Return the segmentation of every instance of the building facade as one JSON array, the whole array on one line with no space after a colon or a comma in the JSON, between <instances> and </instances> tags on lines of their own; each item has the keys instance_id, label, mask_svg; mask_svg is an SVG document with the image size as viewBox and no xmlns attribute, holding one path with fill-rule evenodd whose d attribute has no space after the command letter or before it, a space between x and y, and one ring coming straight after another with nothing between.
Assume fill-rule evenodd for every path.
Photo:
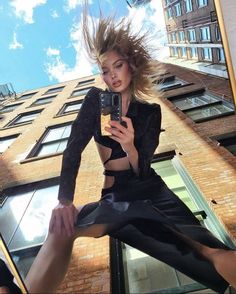
<instances>
[{"instance_id":1,"label":"building facade","mask_svg":"<svg viewBox=\"0 0 236 294\"><path fill-rule=\"evenodd\" d=\"M212 77L196 73L192 76L188 70L171 65L166 65L166 72L157 86L162 88L163 96L153 100L161 105L163 116L160 144L154 155L153 166L168 184L206 226L224 242L234 246L236 235L235 210L236 206L236 158L235 154L236 141L236 117L227 80L220 80L221 84ZM24 278L29 268L45 238L51 209L56 205L62 155L69 137L71 125L78 113L84 96L92 86L103 87L99 76L92 76L31 90L17 95L14 101L10 101L0 109L2 117L0 121L0 185L1 189L0 230ZM180 291L187 287L191 290L202 289L202 286L169 267L118 241L105 237L98 239L80 238L75 241L72 257L68 273L59 290L60 293L144 293L153 291L162 293L163 289ZM75 206L95 201L100 198L103 168L96 150L95 142L91 141L83 153L80 171L76 181ZM221 90L227 99L222 100Z\"/></svg>"},{"instance_id":2,"label":"building facade","mask_svg":"<svg viewBox=\"0 0 236 294\"><path fill-rule=\"evenodd\" d=\"M168 44L165 45L169 47L170 57L169 61L176 64L181 63L182 66L207 73L226 78L228 77L225 62L226 64L224 50L222 44L221 35L218 23L214 2L214 0L162 0L166 25L168 36Z\"/></svg>"}]
</instances>

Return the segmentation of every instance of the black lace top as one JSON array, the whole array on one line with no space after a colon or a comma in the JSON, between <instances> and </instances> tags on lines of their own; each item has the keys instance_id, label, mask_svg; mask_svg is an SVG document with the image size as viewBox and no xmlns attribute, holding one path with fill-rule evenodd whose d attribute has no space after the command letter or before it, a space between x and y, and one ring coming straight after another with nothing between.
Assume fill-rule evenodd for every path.
<instances>
[{"instance_id":1,"label":"black lace top","mask_svg":"<svg viewBox=\"0 0 236 294\"><path fill-rule=\"evenodd\" d=\"M62 166L60 180L59 194L58 198L64 198L72 201L74 196L75 182L80 164L82 152L93 136L96 142L112 149L112 153L110 159L120 158L126 156L119 143L106 136L101 136L100 123L99 93L101 89L93 87L89 91L85 97L79 113L72 125L71 133L65 150L63 154ZM161 111L159 105L136 101L132 101L129 106L128 111L126 116L131 118L135 133L134 144L138 152L139 160L139 177L142 178L148 176L150 170L150 166L153 154L159 142L159 136L161 129Z\"/></svg>"}]
</instances>

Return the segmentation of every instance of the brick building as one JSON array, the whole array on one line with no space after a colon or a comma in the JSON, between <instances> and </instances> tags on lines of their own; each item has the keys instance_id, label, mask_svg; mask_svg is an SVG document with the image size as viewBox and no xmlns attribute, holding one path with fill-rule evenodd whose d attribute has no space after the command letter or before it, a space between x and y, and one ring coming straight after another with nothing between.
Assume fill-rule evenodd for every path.
<instances>
[{"instance_id":1,"label":"brick building","mask_svg":"<svg viewBox=\"0 0 236 294\"><path fill-rule=\"evenodd\" d=\"M172 65L165 65L166 72L159 84L163 91L162 97L153 99L162 106L163 122L160 143L153 160L153 166L166 182L193 211L209 229L225 242L233 246L236 238L236 220L235 216L236 200L236 159L235 155L236 137L236 117L228 80L194 72ZM70 132L70 127L79 110L83 97L91 86L102 87L99 76L91 76L54 85L31 90L17 95L16 99L4 105L0 110L2 117L0 121L0 182L1 188L0 229L13 255L22 275L25 276L46 235L50 212L57 202L58 181L60 173L62 154ZM195 290L204 288L175 270L118 241L104 237L99 239L81 238L76 240L68 273L58 292L63 293L143 293L153 291L163 293L163 288L171 291L184 289ZM102 181L102 167L92 139L83 153L81 166L77 181L75 196L75 205L99 200Z\"/></svg>"},{"instance_id":2,"label":"brick building","mask_svg":"<svg viewBox=\"0 0 236 294\"><path fill-rule=\"evenodd\" d=\"M221 35L217 19L214 0L177 0L162 0L168 39L168 44L165 45L169 47L170 55L169 63L180 64L185 67L226 78L228 77L225 62L226 64L224 50L222 44Z\"/></svg>"}]
</instances>

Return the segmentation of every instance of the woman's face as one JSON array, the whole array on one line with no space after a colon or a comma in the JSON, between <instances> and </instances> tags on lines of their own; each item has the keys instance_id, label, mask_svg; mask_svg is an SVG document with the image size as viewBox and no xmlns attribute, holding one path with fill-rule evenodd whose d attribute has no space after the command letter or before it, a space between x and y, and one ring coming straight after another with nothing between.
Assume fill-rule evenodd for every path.
<instances>
[{"instance_id":1,"label":"woman's face","mask_svg":"<svg viewBox=\"0 0 236 294\"><path fill-rule=\"evenodd\" d=\"M130 67L126 59L121 55L120 54L113 50L106 53L102 56L102 60L100 61L100 65L102 72L102 77L104 81L110 90L114 92L119 92L124 93L128 91L130 91L130 87L132 76L131 72Z\"/></svg>"}]
</instances>

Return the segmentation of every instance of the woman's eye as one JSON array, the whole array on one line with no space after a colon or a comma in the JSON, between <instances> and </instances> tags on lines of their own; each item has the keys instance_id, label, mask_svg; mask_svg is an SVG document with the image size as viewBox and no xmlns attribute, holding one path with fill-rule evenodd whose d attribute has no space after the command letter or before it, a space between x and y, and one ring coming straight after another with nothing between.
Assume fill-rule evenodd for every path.
<instances>
[{"instance_id":1,"label":"woman's eye","mask_svg":"<svg viewBox=\"0 0 236 294\"><path fill-rule=\"evenodd\" d=\"M108 72L109 71L104 71L103 70L102 75L106 75Z\"/></svg>"},{"instance_id":2,"label":"woman's eye","mask_svg":"<svg viewBox=\"0 0 236 294\"><path fill-rule=\"evenodd\" d=\"M124 63L120 63L116 65L115 68L121 68L123 64Z\"/></svg>"}]
</instances>

